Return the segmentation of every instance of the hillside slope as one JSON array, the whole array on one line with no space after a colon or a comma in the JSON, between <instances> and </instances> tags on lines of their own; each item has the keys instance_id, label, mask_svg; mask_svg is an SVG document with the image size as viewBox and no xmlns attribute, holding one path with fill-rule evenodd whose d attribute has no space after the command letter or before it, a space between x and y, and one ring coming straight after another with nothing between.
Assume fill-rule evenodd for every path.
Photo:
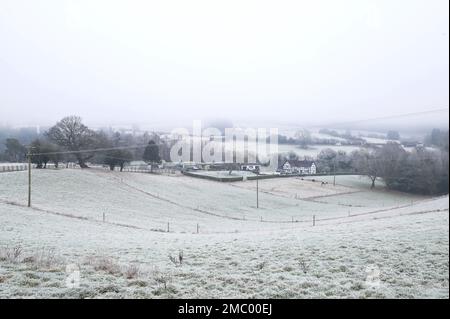
<instances>
[{"instance_id":1,"label":"hillside slope","mask_svg":"<svg viewBox=\"0 0 450 319\"><path fill-rule=\"evenodd\" d=\"M42 197L34 196L35 208L28 208L8 201L14 192L6 192L3 176L0 179L0 297L53 297L76 298L141 297L149 298L170 297L314 298L321 297L348 298L415 298L424 297L448 298L449 219L448 196L418 201L400 208L386 208L338 219L318 220L314 227L309 223L272 223L232 220L185 209L176 202L176 190L168 188L163 195L176 204L159 200L139 191L121 187L116 175L66 170L64 181L58 184L42 186ZM87 204L75 201L63 191L59 194L51 193L57 185L73 186L78 179L77 189L95 189ZM152 218L165 213L173 214L174 223L178 220L181 227L168 233L150 228ZM105 223L96 214L104 199L110 200L109 192L113 193L121 208L116 211L117 219L110 220L110 212ZM79 267L81 279L80 288L66 288L67 265ZM217 231L182 231L195 222L188 219L204 217L203 224ZM143 188L142 179L148 178L135 174L128 182ZM242 190L233 186L207 182L203 186L215 187ZM181 267L170 260L169 255L176 259L180 252L184 253ZM147 213L140 208L160 204L161 212L151 210ZM189 184L190 179L182 178L175 185ZM229 231L237 225L244 225L238 232ZM15 259L13 253L19 246L22 250ZM374 273L379 275L379 280L369 280ZM24 199L18 193L14 199L18 202ZM47 172L38 177L50 176L53 172ZM21 186L10 183L10 188ZM49 203L53 198L56 206Z\"/></svg>"}]
</instances>

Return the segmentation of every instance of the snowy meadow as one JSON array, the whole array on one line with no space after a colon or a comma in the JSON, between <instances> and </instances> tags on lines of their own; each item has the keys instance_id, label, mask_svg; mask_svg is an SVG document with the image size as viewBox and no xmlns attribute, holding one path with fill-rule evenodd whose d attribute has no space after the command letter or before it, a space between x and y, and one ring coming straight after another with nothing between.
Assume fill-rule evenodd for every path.
<instances>
[{"instance_id":1,"label":"snowy meadow","mask_svg":"<svg viewBox=\"0 0 450 319\"><path fill-rule=\"evenodd\" d=\"M0 173L0 298L40 298L302 298L448 298L448 276L449 228L448 197L425 197L387 191L381 183L371 191L369 180L358 176L338 176L335 185L327 177L314 179L284 178L259 181L259 208L256 208L255 181L223 183L183 176L111 172L99 169L33 170L32 208L26 207L27 185L27 172Z\"/></svg>"}]
</instances>

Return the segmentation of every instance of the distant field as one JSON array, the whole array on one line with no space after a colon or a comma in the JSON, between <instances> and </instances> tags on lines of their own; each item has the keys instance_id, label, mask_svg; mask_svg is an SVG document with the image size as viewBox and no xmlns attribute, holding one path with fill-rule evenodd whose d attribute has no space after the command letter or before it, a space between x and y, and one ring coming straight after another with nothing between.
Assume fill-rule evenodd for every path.
<instances>
[{"instance_id":1,"label":"distant field","mask_svg":"<svg viewBox=\"0 0 450 319\"><path fill-rule=\"evenodd\" d=\"M0 173L0 297L31 296L91 298L104 297L275 297L297 298L326 297L448 297L448 197L427 198L387 192L382 184L374 190L369 190L370 180L354 176L338 176L336 186L299 178L287 178L259 180L259 208L256 208L256 181L223 183L181 176L166 176L149 174L112 172L99 169L63 169L59 170L33 170L33 208L26 208L27 172ZM65 266L73 262L81 268L82 281L79 289L65 289ZM375 289L365 285L366 267L375 265L382 272L381 286ZM186 262L181 266L174 265L167 255L177 255L182 249ZM8 251L19 245L23 248L22 257L12 260ZM129 270L135 266L139 268L139 273L131 276ZM316 226L312 225L312 215L316 217Z\"/></svg>"},{"instance_id":2,"label":"distant field","mask_svg":"<svg viewBox=\"0 0 450 319\"><path fill-rule=\"evenodd\" d=\"M309 145L308 148L304 149L295 144L267 144L266 146L258 150L258 155L261 161L267 159L267 156L272 154L294 152L300 157L307 156L315 157L324 149L330 148L336 151L340 150L349 153L353 152L352 151L360 149L360 146L354 146L344 145L340 146L336 145ZM235 145L231 143L228 142L224 143L225 149L232 150L235 146L237 153L243 155L247 147L251 154L255 154L257 148L256 144L252 143L246 145L242 142ZM216 147L221 148L222 144L218 143ZM211 145L214 145L214 142L211 142Z\"/></svg>"}]
</instances>

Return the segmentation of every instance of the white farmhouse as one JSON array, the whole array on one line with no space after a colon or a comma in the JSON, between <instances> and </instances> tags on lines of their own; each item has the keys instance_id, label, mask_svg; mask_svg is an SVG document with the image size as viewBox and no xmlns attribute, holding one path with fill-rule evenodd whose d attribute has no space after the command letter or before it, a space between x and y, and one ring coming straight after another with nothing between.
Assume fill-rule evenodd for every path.
<instances>
[{"instance_id":1,"label":"white farmhouse","mask_svg":"<svg viewBox=\"0 0 450 319\"><path fill-rule=\"evenodd\" d=\"M281 168L283 172L288 173L294 173L308 175L312 175L316 174L316 166L314 162L312 161L302 160L304 161L296 160L287 160L282 164Z\"/></svg>"}]
</instances>

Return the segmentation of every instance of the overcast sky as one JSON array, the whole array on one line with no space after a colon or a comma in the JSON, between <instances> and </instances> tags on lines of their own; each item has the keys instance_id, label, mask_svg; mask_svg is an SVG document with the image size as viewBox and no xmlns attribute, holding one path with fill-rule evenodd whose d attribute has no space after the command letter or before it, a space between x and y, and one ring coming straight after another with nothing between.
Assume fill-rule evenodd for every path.
<instances>
[{"instance_id":1,"label":"overcast sky","mask_svg":"<svg viewBox=\"0 0 450 319\"><path fill-rule=\"evenodd\" d=\"M213 1L129 1L0 0L0 124L50 124L65 115L76 113L92 124L166 123L215 117L296 122L315 121L344 121L449 107L449 0L262 1Z\"/></svg>"}]
</instances>

